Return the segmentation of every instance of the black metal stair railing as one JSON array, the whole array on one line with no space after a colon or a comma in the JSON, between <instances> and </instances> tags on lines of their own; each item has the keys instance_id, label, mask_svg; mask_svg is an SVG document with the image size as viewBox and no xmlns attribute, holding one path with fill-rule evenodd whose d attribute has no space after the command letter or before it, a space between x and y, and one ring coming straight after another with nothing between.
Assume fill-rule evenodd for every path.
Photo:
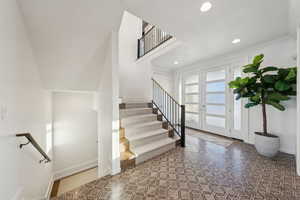
<instances>
[{"instance_id":1,"label":"black metal stair railing","mask_svg":"<svg viewBox=\"0 0 300 200\"><path fill-rule=\"evenodd\" d=\"M185 148L185 105L181 105L170 95L169 95L167 91L163 89L161 85L156 81L152 78L153 84L153 103L155 107L159 110L163 117L173 129L175 132L180 138L181 146Z\"/></svg>"},{"instance_id":2,"label":"black metal stair railing","mask_svg":"<svg viewBox=\"0 0 300 200\"><path fill-rule=\"evenodd\" d=\"M169 34L163 31L157 27L155 26L153 26L148 32L139 39L138 40L138 53L137 57L140 58L156 48L165 42L172 38L173 37Z\"/></svg>"}]
</instances>

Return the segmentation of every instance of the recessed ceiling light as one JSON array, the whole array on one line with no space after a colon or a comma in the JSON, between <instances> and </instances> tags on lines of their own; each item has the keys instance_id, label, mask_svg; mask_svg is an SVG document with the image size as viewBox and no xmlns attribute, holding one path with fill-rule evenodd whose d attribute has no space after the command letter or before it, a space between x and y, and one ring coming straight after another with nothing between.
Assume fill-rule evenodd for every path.
<instances>
[{"instance_id":1,"label":"recessed ceiling light","mask_svg":"<svg viewBox=\"0 0 300 200\"><path fill-rule=\"evenodd\" d=\"M238 38L235 39L231 42L234 44L236 44L242 41Z\"/></svg>"},{"instance_id":2,"label":"recessed ceiling light","mask_svg":"<svg viewBox=\"0 0 300 200\"><path fill-rule=\"evenodd\" d=\"M204 2L201 7L201 9L200 7L201 12L205 12L209 11L212 7L212 4L209 2Z\"/></svg>"},{"instance_id":3,"label":"recessed ceiling light","mask_svg":"<svg viewBox=\"0 0 300 200\"><path fill-rule=\"evenodd\" d=\"M180 63L178 61L174 61L174 64L177 65Z\"/></svg>"}]
</instances>

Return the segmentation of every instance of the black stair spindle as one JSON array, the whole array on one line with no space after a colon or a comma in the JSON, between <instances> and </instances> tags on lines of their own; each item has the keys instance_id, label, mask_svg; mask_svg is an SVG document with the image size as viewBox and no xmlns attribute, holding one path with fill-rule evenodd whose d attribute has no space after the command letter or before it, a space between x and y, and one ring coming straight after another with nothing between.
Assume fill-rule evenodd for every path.
<instances>
[{"instance_id":1,"label":"black stair spindle","mask_svg":"<svg viewBox=\"0 0 300 200\"><path fill-rule=\"evenodd\" d=\"M180 104L160 86L159 83L152 79L153 83L153 104L158 110L161 114L163 118L163 120L167 122L168 123L168 127L173 129L173 130L180 138L180 143L182 147L185 147L185 106Z\"/></svg>"}]
</instances>

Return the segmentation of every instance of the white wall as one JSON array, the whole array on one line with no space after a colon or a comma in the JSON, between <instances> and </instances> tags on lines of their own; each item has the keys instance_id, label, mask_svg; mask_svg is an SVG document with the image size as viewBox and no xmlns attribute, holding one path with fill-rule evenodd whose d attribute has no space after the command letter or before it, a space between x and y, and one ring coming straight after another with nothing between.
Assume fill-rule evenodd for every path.
<instances>
[{"instance_id":1,"label":"white wall","mask_svg":"<svg viewBox=\"0 0 300 200\"><path fill-rule=\"evenodd\" d=\"M107 52L102 70L100 75L101 77L98 92L98 99L97 103L98 111L98 153L98 161L99 169L98 173L99 177L111 174L116 174L120 172L120 161L119 138L119 78L118 45L118 35L116 32L112 32L110 39L108 43Z\"/></svg>"},{"instance_id":2,"label":"white wall","mask_svg":"<svg viewBox=\"0 0 300 200\"><path fill-rule=\"evenodd\" d=\"M281 151L288 153L295 154L296 152L296 124L297 126L296 117L296 99L294 96L291 100L282 104L287 108L284 112L279 111L268 105L268 110L267 114L268 120L268 126L269 132L273 133L280 136L281 141ZM251 58L256 54L261 52L265 54L265 60L263 64L264 66L268 66L273 65L283 67L289 67L296 66L296 60L293 59L296 54L296 49L297 49L295 40L291 39L290 40L282 41L271 45L256 51L251 54ZM255 107L254 109L250 109L249 116L249 132L252 133L258 130L262 130L262 120L261 111L260 107ZM253 134L251 134L250 141L254 142Z\"/></svg>"},{"instance_id":3,"label":"white wall","mask_svg":"<svg viewBox=\"0 0 300 200\"><path fill-rule=\"evenodd\" d=\"M52 157L52 144L51 139L52 135L51 128L51 98L50 94L42 89L39 75L33 54L20 13L18 6L15 0L2 0L0 3L0 25L1 29L0 36L0 109L1 111L0 124L0 195L1 199L9 200L14 199L38 199L45 197L49 183L51 179L52 163L44 164L38 164L41 156L31 145L25 146L21 151L18 147L21 141L15 138L15 134L27 132L31 133L44 150ZM27 140L22 139L23 142Z\"/></svg>"},{"instance_id":4,"label":"white wall","mask_svg":"<svg viewBox=\"0 0 300 200\"><path fill-rule=\"evenodd\" d=\"M99 83L99 73L101 73L101 68L98 63L104 63L104 58L106 45L111 29L120 27L121 18L123 10L121 1L103 0L48 0L44 1L30 0L18 0L28 29L31 41L33 45L39 66L40 72L45 88L53 90L83 90L96 91Z\"/></svg>"},{"instance_id":5,"label":"white wall","mask_svg":"<svg viewBox=\"0 0 300 200\"><path fill-rule=\"evenodd\" d=\"M181 69L176 72L176 77L175 84L178 84L178 78L183 73L211 67L215 67L230 63L232 63L243 60L247 60L251 62L254 56L260 53L265 53L265 60L263 65L273 65L281 67L285 67L296 66L296 60L294 59L296 54L296 41L292 38L285 37L266 43L254 46L245 50L206 60L202 62L199 62ZM273 108L269 107L267 111L268 119L268 126L269 132L280 136L281 140L281 151L293 154L296 153L296 105L296 101L294 97L291 101L283 103L287 109L283 112L278 111ZM250 144L254 142L253 132L262 130L261 108L257 107L249 110L249 126L248 135ZM175 95L178 97L178 88Z\"/></svg>"},{"instance_id":6,"label":"white wall","mask_svg":"<svg viewBox=\"0 0 300 200\"><path fill-rule=\"evenodd\" d=\"M94 107L94 93L80 92L53 92L53 118L54 150L54 173L56 179L67 176L79 171L96 166L97 166L97 113Z\"/></svg>"},{"instance_id":7,"label":"white wall","mask_svg":"<svg viewBox=\"0 0 300 200\"><path fill-rule=\"evenodd\" d=\"M169 71L170 72L155 71L154 69L153 74L153 78L173 97L174 97L174 83L173 72Z\"/></svg>"},{"instance_id":8,"label":"white wall","mask_svg":"<svg viewBox=\"0 0 300 200\"><path fill-rule=\"evenodd\" d=\"M151 95L152 93L151 77L152 75L151 65L149 61L140 62L136 62L137 58L137 40L141 37L142 33L142 20L131 14L125 11L123 17L121 24L119 32L119 57L120 67L119 71L120 77L120 97L125 101L148 101L152 99Z\"/></svg>"},{"instance_id":9,"label":"white wall","mask_svg":"<svg viewBox=\"0 0 300 200\"><path fill-rule=\"evenodd\" d=\"M289 24L290 34L294 35L293 36L297 37L297 28L300 23L300 1L298 0L289 0L290 5L289 10Z\"/></svg>"}]
</instances>

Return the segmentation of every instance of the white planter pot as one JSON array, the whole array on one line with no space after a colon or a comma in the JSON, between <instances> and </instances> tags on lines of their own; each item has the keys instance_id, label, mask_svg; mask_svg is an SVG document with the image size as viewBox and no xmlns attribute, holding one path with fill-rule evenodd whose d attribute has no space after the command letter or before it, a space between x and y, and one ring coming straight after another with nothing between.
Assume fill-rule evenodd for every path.
<instances>
[{"instance_id":1,"label":"white planter pot","mask_svg":"<svg viewBox=\"0 0 300 200\"><path fill-rule=\"evenodd\" d=\"M270 158L275 156L278 152L280 147L280 140L278 136L273 135L265 136L258 132L255 132L255 147L258 153L262 155Z\"/></svg>"}]
</instances>

